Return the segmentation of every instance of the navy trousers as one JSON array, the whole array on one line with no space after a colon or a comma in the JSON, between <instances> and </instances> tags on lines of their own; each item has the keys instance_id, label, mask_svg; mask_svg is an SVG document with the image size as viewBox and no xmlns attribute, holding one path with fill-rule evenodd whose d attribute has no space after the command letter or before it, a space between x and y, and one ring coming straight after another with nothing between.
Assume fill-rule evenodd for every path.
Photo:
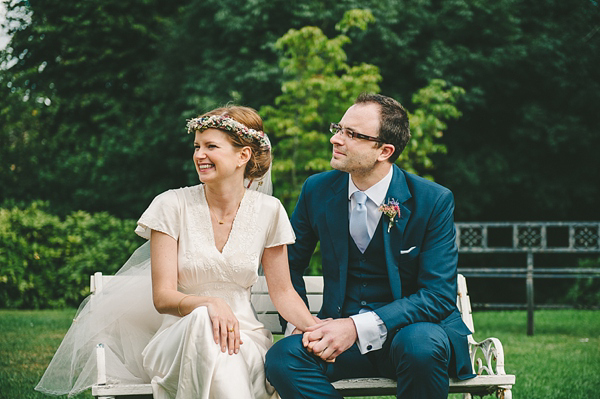
<instances>
[{"instance_id":1,"label":"navy trousers","mask_svg":"<svg viewBox=\"0 0 600 399\"><path fill-rule=\"evenodd\" d=\"M447 335L439 325L431 323L416 323L402 328L393 338L388 337L384 348L361 355L356 344L339 356L334 363L327 363L310 353L302 346L302 335L293 335L282 339L273 345L266 355L265 367L267 379L275 387L282 399L344 398L333 387L330 383L341 379L365 377L385 377L397 380L397 398L408 399L435 399L447 398L449 385L448 366L451 356L451 347Z\"/></svg>"}]
</instances>

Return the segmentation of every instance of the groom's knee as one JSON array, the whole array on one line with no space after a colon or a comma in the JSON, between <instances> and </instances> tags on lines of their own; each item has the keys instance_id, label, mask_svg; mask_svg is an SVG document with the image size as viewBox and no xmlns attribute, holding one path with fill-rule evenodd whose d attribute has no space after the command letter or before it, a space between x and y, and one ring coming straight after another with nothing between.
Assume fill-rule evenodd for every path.
<instances>
[{"instance_id":1,"label":"groom's knee","mask_svg":"<svg viewBox=\"0 0 600 399\"><path fill-rule=\"evenodd\" d=\"M302 344L302 335L299 334L286 337L275 343L267 352L265 360L265 369L266 375L270 382L275 385L279 381L289 380L293 375L293 370L298 364L303 362L306 351Z\"/></svg>"},{"instance_id":2,"label":"groom's knee","mask_svg":"<svg viewBox=\"0 0 600 399\"><path fill-rule=\"evenodd\" d=\"M396 365L398 373L409 370L413 372L428 374L438 367L447 368L451 353L449 340L446 334L440 326L432 323L417 323L401 329L392 340L391 354L393 361Z\"/></svg>"}]
</instances>

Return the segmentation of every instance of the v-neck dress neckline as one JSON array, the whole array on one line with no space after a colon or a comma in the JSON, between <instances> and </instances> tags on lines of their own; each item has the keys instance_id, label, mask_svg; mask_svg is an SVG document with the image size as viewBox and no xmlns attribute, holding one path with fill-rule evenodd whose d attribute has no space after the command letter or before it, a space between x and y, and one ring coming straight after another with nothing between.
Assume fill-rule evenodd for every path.
<instances>
[{"instance_id":1,"label":"v-neck dress neckline","mask_svg":"<svg viewBox=\"0 0 600 399\"><path fill-rule=\"evenodd\" d=\"M238 224L238 216L243 213L243 208L245 204L248 190L246 189L244 190L244 194L241 200L235 215L226 241L222 249L220 251L216 244L215 234L214 229L211 218L210 210L206 196L206 190L204 186L200 186L202 187L202 193L201 197L204 203L204 207L203 207L206 211L203 219L205 220L208 219L209 234L211 245L220 255L224 255L235 232L236 228Z\"/></svg>"}]
</instances>

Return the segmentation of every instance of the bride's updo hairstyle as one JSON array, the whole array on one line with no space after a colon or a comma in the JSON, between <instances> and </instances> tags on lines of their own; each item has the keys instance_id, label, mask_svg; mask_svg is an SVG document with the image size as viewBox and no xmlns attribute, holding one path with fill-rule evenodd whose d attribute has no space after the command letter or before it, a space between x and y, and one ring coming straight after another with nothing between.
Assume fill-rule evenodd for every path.
<instances>
[{"instance_id":1,"label":"bride's updo hairstyle","mask_svg":"<svg viewBox=\"0 0 600 399\"><path fill-rule=\"evenodd\" d=\"M208 117L215 116L230 118L248 128L252 134L240 134L239 129L234 129L215 127L227 134L233 146L241 148L247 146L251 148L252 154L245 167L244 177L248 179L259 179L268 171L271 163L271 155L270 144L264 133L263 123L261 118L255 110L249 107L228 105L223 107L212 110L200 116L197 120L201 120ZM264 135L261 138L260 134Z\"/></svg>"}]
</instances>

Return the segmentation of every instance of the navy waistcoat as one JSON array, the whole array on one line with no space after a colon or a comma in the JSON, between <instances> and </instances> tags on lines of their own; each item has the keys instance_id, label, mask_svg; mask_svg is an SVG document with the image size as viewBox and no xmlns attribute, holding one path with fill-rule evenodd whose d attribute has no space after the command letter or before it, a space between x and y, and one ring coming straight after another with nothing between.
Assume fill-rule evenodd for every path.
<instances>
[{"instance_id":1,"label":"navy waistcoat","mask_svg":"<svg viewBox=\"0 0 600 399\"><path fill-rule=\"evenodd\" d=\"M346 295L342 311L342 317L346 317L359 313L360 309L371 310L376 309L393 301L386 265L383 236L383 223L381 223L382 217L369 244L364 253L360 252L351 236L349 234L349 249L347 282Z\"/></svg>"}]
</instances>

